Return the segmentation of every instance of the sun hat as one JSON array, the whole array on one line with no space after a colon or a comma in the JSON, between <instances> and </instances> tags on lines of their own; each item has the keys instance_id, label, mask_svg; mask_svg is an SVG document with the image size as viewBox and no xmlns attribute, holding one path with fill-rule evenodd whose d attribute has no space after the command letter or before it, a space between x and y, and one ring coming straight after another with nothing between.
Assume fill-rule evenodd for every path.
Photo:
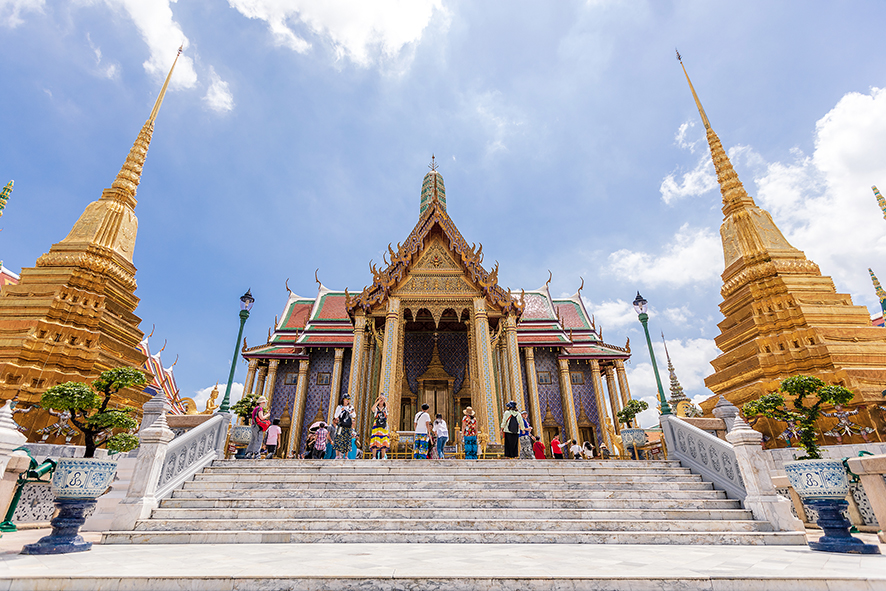
<instances>
[{"instance_id":1,"label":"sun hat","mask_svg":"<svg viewBox=\"0 0 886 591\"><path fill-rule=\"evenodd\" d=\"M517 406L516 402L514 401L510 401L506 404L506 408L509 409L516 410Z\"/></svg>"},{"instance_id":2,"label":"sun hat","mask_svg":"<svg viewBox=\"0 0 886 591\"><path fill-rule=\"evenodd\" d=\"M475 413L472 407L469 406L464 409L463 414L467 415L468 416L474 416Z\"/></svg>"}]
</instances>

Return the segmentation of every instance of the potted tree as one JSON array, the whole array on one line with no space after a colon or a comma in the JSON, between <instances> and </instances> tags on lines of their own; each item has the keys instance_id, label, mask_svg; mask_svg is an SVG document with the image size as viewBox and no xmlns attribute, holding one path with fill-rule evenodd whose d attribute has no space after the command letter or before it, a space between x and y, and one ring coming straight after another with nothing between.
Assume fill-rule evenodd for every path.
<instances>
[{"instance_id":1,"label":"potted tree","mask_svg":"<svg viewBox=\"0 0 886 591\"><path fill-rule=\"evenodd\" d=\"M59 515L52 520L53 534L24 547L22 554L55 554L89 550L92 544L84 541L77 533L84 520L84 512L95 504L96 498L105 492L115 476L117 461L95 459L95 451L100 445L114 452L130 451L138 446L138 437L130 433L139 426L135 416L136 411L133 407L111 408L110 401L115 394L126 388L142 386L147 382L142 371L131 368L117 368L102 372L91 386L81 382L69 382L51 387L42 394L40 406L44 408L69 413L71 424L83 434L85 449L84 458L60 458L50 483Z\"/></svg>"},{"instance_id":2,"label":"potted tree","mask_svg":"<svg viewBox=\"0 0 886 591\"><path fill-rule=\"evenodd\" d=\"M618 421L628 427L620 430L620 434L622 439L622 444L625 449L632 448L635 459L639 457L635 448L645 445L647 441L646 431L641 428L634 428L636 416L650 407L646 401L630 399L625 405L617 414Z\"/></svg>"},{"instance_id":3,"label":"potted tree","mask_svg":"<svg viewBox=\"0 0 886 591\"><path fill-rule=\"evenodd\" d=\"M237 458L242 457L243 451L251 442L252 434L250 423L252 411L258 405L259 393L244 393L240 400L231 407L231 411L240 418L240 424L232 427L229 439L230 443L238 448Z\"/></svg>"},{"instance_id":4,"label":"potted tree","mask_svg":"<svg viewBox=\"0 0 886 591\"><path fill-rule=\"evenodd\" d=\"M846 472L841 459L823 459L815 430L816 421L822 416L822 405L843 405L852 400L854 393L842 386L825 384L822 380L813 376L797 375L786 379L781 383L778 391L744 404L742 409L746 417L761 416L794 425L798 436L798 446L806 452L794 461L785 463L785 469L791 485L804 502L819 513L818 524L826 533L818 542L809 542L811 549L839 552L862 553L879 553L878 546L865 544L849 535L850 522L841 514L848 504L845 498L849 491L849 484Z\"/></svg>"}]
</instances>

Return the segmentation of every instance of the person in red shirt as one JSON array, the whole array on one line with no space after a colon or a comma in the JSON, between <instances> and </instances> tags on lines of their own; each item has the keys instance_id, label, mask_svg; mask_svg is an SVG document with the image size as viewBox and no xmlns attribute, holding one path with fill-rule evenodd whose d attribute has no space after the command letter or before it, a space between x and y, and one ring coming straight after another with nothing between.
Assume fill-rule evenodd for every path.
<instances>
[{"instance_id":1,"label":"person in red shirt","mask_svg":"<svg viewBox=\"0 0 886 591\"><path fill-rule=\"evenodd\" d=\"M535 440L533 444L533 450L535 459L546 459L545 450L545 446L542 442L540 437L534 437Z\"/></svg>"},{"instance_id":2,"label":"person in red shirt","mask_svg":"<svg viewBox=\"0 0 886 591\"><path fill-rule=\"evenodd\" d=\"M559 438L559 435L556 435L551 442L552 453L555 459L563 459L563 455Z\"/></svg>"}]
</instances>

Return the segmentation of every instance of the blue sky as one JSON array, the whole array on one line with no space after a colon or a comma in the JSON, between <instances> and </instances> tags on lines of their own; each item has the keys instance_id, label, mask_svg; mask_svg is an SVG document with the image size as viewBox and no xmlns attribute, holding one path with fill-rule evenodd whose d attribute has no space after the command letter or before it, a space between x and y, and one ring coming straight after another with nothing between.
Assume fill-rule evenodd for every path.
<instances>
[{"instance_id":1,"label":"blue sky","mask_svg":"<svg viewBox=\"0 0 886 591\"><path fill-rule=\"evenodd\" d=\"M367 263L409 233L417 218L421 181L433 152L446 182L448 210L468 241L483 242L488 261L499 260L502 286L538 288L552 270L554 295L573 294L584 276L584 296L609 342L620 345L630 336L635 352L629 371L634 396L651 399L655 383L630 302L638 289L650 301L652 333L664 331L681 381L689 394L701 400L720 316L720 200L697 112L673 51L678 47L706 110L748 190L772 215L794 245L807 253L857 303L879 309L866 272L869 265L886 277L886 227L869 187L886 181L886 64L880 39L886 6L875 2L534 2L202 0L0 0L0 180L17 182L0 225L0 260L17 272L64 237L83 209L111 184L150 109L179 43L186 46L158 120L137 198L139 225L135 254L142 326L156 351L167 340L164 363L180 358L175 370L182 395L203 398L208 387L227 378L237 326L238 297L249 287L257 299L245 331L250 345L262 343L286 299L285 282L299 295L315 294L314 269L327 287L355 292L371 281ZM240 362L236 380L242 383L246 366Z\"/></svg>"}]
</instances>

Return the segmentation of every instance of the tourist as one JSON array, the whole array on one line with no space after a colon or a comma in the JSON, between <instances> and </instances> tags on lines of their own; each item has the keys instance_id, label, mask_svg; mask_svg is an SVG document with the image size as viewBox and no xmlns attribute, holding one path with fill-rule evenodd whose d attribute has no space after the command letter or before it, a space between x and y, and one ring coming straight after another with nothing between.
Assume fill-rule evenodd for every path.
<instances>
[{"instance_id":1,"label":"tourist","mask_svg":"<svg viewBox=\"0 0 886 591\"><path fill-rule=\"evenodd\" d=\"M475 417L475 412L469 405L463 412L464 416L462 420L462 427L461 431L462 443L464 451L464 459L478 459L477 430L477 420Z\"/></svg>"},{"instance_id":2,"label":"tourist","mask_svg":"<svg viewBox=\"0 0 886 591\"><path fill-rule=\"evenodd\" d=\"M352 431L353 423L356 417L354 408L350 403L350 398L346 393L342 398L341 404L336 407L333 420L337 427L337 431L334 439L335 459L346 459L351 449L352 441Z\"/></svg>"},{"instance_id":3,"label":"tourist","mask_svg":"<svg viewBox=\"0 0 886 591\"><path fill-rule=\"evenodd\" d=\"M314 442L314 448L313 457L316 459L322 459L325 457L327 450L327 443L332 443L332 439L328 431L324 422L321 422L316 432Z\"/></svg>"},{"instance_id":4,"label":"tourist","mask_svg":"<svg viewBox=\"0 0 886 591\"><path fill-rule=\"evenodd\" d=\"M250 442L245 452L245 458L250 459L258 457L263 444L265 430L270 427L269 413L266 409L267 400L264 396L260 396L257 401L256 405L251 412L252 432Z\"/></svg>"},{"instance_id":5,"label":"tourist","mask_svg":"<svg viewBox=\"0 0 886 591\"><path fill-rule=\"evenodd\" d=\"M582 448L582 456L586 459L594 459L594 446L588 441L584 441Z\"/></svg>"},{"instance_id":6,"label":"tourist","mask_svg":"<svg viewBox=\"0 0 886 591\"><path fill-rule=\"evenodd\" d=\"M306 438L305 451L300 457L302 456L306 459L313 459L315 455L316 432L309 432Z\"/></svg>"},{"instance_id":7,"label":"tourist","mask_svg":"<svg viewBox=\"0 0 886 591\"><path fill-rule=\"evenodd\" d=\"M429 405L426 403L421 405L421 411L417 413L414 419L414 446L413 459L427 459L429 448L429 439L431 419L428 413Z\"/></svg>"},{"instance_id":8,"label":"tourist","mask_svg":"<svg viewBox=\"0 0 886 591\"><path fill-rule=\"evenodd\" d=\"M280 423L280 419L274 419L272 425L268 428L266 438L266 453L267 451L266 459L274 458L278 445L279 437L282 431L279 425Z\"/></svg>"},{"instance_id":9,"label":"tourist","mask_svg":"<svg viewBox=\"0 0 886 591\"><path fill-rule=\"evenodd\" d=\"M610 459L611 455L609 450L605 443L606 442L600 442L600 452L601 458L606 460Z\"/></svg>"},{"instance_id":10,"label":"tourist","mask_svg":"<svg viewBox=\"0 0 886 591\"><path fill-rule=\"evenodd\" d=\"M350 449L347 455L347 459L357 459L360 447L358 438L356 432L356 430L352 430L352 440Z\"/></svg>"},{"instance_id":11,"label":"tourist","mask_svg":"<svg viewBox=\"0 0 886 591\"><path fill-rule=\"evenodd\" d=\"M506 405L501 424L501 431L504 442L504 454L505 458L517 458L518 456L520 426L522 422L521 417L517 410L517 404L513 401L509 401Z\"/></svg>"},{"instance_id":12,"label":"tourist","mask_svg":"<svg viewBox=\"0 0 886 591\"><path fill-rule=\"evenodd\" d=\"M522 410L520 420L521 428L519 432L519 455L520 459L533 459L534 455L533 448L533 440L531 434L532 428L528 420L528 410Z\"/></svg>"},{"instance_id":13,"label":"tourist","mask_svg":"<svg viewBox=\"0 0 886 591\"><path fill-rule=\"evenodd\" d=\"M569 449L572 455L572 459L578 460L582 459L582 446L579 445L575 439L571 440L571 445Z\"/></svg>"},{"instance_id":14,"label":"tourist","mask_svg":"<svg viewBox=\"0 0 886 591\"><path fill-rule=\"evenodd\" d=\"M535 459L546 459L545 450L545 446L540 437L534 437L533 450Z\"/></svg>"},{"instance_id":15,"label":"tourist","mask_svg":"<svg viewBox=\"0 0 886 591\"><path fill-rule=\"evenodd\" d=\"M559 435L555 435L551 442L552 455L556 459L563 459L563 454L559 437Z\"/></svg>"},{"instance_id":16,"label":"tourist","mask_svg":"<svg viewBox=\"0 0 886 591\"><path fill-rule=\"evenodd\" d=\"M386 400L384 394L380 394L371 409L374 415L374 420L371 432L370 448L373 458L378 459L386 459L386 454L390 445L387 424L388 413L387 415Z\"/></svg>"},{"instance_id":17,"label":"tourist","mask_svg":"<svg viewBox=\"0 0 886 591\"><path fill-rule=\"evenodd\" d=\"M447 425L441 414L437 413L433 426L433 431L436 438L436 457L439 459L445 459L444 448L448 440L449 434Z\"/></svg>"}]
</instances>

